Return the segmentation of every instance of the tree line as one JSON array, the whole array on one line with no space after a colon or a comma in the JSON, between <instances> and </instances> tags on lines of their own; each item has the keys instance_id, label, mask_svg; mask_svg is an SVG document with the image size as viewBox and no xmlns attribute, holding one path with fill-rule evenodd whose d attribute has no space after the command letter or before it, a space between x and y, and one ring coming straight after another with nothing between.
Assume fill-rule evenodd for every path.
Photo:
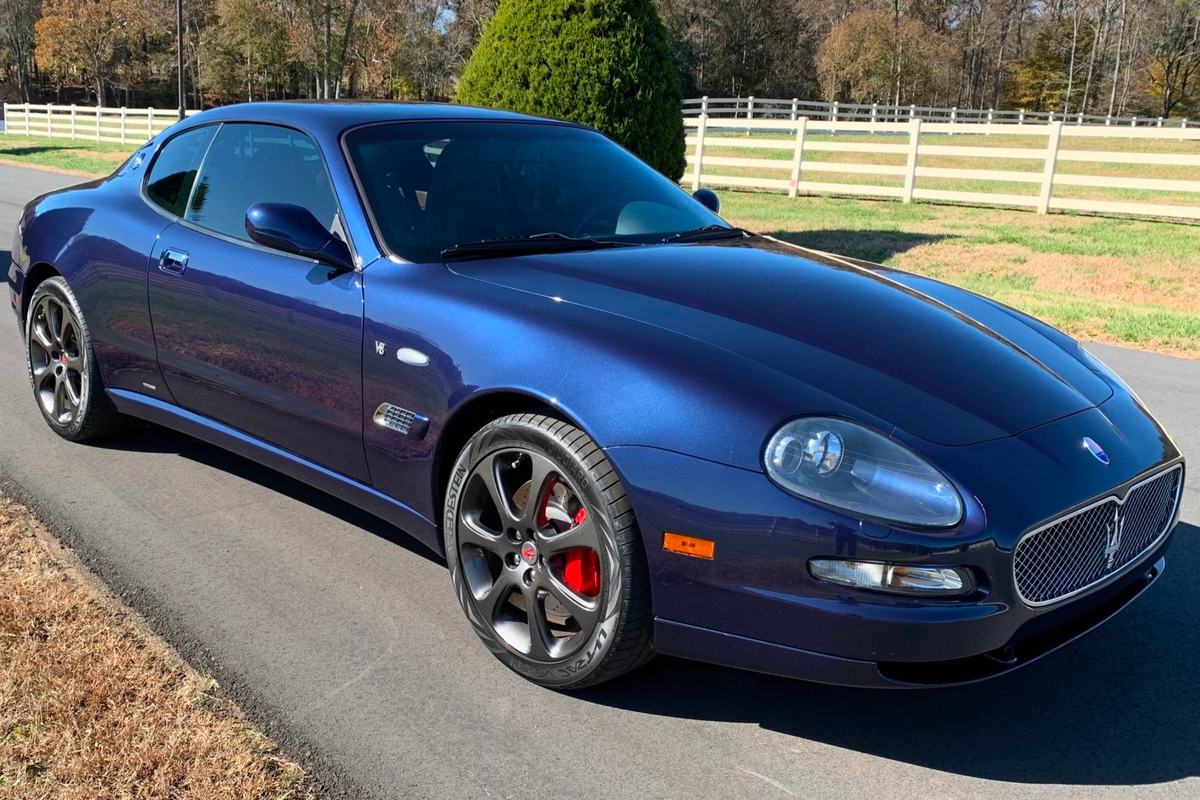
<instances>
[{"instance_id":1,"label":"tree line","mask_svg":"<svg viewBox=\"0 0 1200 800\"><path fill-rule=\"evenodd\" d=\"M1081 113L1163 116L1200 115L1200 0L744 0L655 0L685 96L753 96ZM184 64L189 108L250 100L301 98L447 99L455 95L466 62L496 10L497 0L184 0ZM175 9L172 0L0 0L0 92L10 101L170 107L175 106L176 54ZM545 0L499 0L507 4L536 4ZM574 0L582 7L606 0Z\"/></svg>"}]
</instances>

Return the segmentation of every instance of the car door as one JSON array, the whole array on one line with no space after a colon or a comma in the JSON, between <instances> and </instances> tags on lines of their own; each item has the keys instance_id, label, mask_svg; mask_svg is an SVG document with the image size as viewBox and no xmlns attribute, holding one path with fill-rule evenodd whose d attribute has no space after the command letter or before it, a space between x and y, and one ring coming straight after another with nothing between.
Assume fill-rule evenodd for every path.
<instances>
[{"instance_id":1,"label":"car door","mask_svg":"<svg viewBox=\"0 0 1200 800\"><path fill-rule=\"evenodd\" d=\"M173 398L180 406L355 479L370 482L362 444L362 355L363 294L360 273L339 271L309 259L269 249L251 241L245 230L245 211L257 202L284 202L302 206L344 238L338 205L319 150L306 134L269 124L223 124L214 136L181 218L161 235L151 258L149 301L160 368Z\"/></svg>"}]
</instances>

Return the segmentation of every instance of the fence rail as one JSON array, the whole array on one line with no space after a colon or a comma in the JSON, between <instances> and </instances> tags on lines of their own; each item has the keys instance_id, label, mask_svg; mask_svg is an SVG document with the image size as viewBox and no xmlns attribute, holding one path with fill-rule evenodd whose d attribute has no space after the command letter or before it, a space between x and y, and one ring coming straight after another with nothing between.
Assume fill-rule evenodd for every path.
<instances>
[{"instance_id":1,"label":"fence rail","mask_svg":"<svg viewBox=\"0 0 1200 800\"><path fill-rule=\"evenodd\" d=\"M980 124L1033 125L1061 121L1069 125L1096 126L1179 128L1200 127L1197 122L1182 118L1122 116L999 109L973 109L877 104L856 104L789 99L741 98L712 98L706 97L683 100L683 116L698 116L705 113L709 118L777 119L797 120L800 116L829 121L907 122L918 119L924 122L942 122L952 124Z\"/></svg>"},{"instance_id":2,"label":"fence rail","mask_svg":"<svg viewBox=\"0 0 1200 800\"><path fill-rule=\"evenodd\" d=\"M137 143L146 141L178 121L178 111L171 109L96 108L88 106L64 105L4 104L5 135L35 136L104 142ZM199 112L187 111L188 116Z\"/></svg>"},{"instance_id":3,"label":"fence rail","mask_svg":"<svg viewBox=\"0 0 1200 800\"><path fill-rule=\"evenodd\" d=\"M1120 128L1066 125L1060 120L1031 128L1021 134L1046 137L1045 147L984 147L921 143L923 134L963 133L956 123L926 122L919 118L904 122L829 121L800 116L797 120L711 118L705 115L684 118L691 170L683 179L695 190L706 185L786 190L791 198L806 193L895 198L907 203L917 200L1035 208L1041 215L1055 209L1200 220L1200 206L1055 197L1054 186L1075 186L1174 192L1200 193L1200 180L1176 180L1065 173L1059 170L1059 162L1165 165L1200 169L1200 154L1108 151L1060 148L1063 137L1185 140L1200 141L1200 128L1168 131L1155 128ZM1042 171L949 168L920 165L921 156L1035 160L1043 163ZM920 178L1029 183L1038 187L1037 196L919 187ZM903 155L905 164L805 161L805 153L821 151ZM805 173L831 173L885 176L904 179L902 187L801 180ZM792 159L715 156L706 152L707 148L791 150ZM890 134L877 142L812 140L811 133ZM712 167L742 168L787 173L786 178L713 174ZM979 123L971 133L1012 133L1007 125ZM746 131L791 135L787 138L757 138L742 134Z\"/></svg>"}]
</instances>

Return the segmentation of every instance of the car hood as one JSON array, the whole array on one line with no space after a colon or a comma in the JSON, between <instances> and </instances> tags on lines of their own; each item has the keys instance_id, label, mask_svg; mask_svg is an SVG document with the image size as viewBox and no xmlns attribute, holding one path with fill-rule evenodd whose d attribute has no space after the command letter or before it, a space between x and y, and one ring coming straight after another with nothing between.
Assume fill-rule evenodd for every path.
<instances>
[{"instance_id":1,"label":"car hood","mask_svg":"<svg viewBox=\"0 0 1200 800\"><path fill-rule=\"evenodd\" d=\"M461 275L623 316L716 346L778 371L916 437L942 445L965 445L1009 436L1095 406L1112 395L1112 387L1077 358L1009 310L983 298L924 278L925 292L904 283L893 272L868 268L859 262L798 249L762 236L740 240L505 258L451 264ZM821 408L795 408L796 414L829 411Z\"/></svg>"}]
</instances>

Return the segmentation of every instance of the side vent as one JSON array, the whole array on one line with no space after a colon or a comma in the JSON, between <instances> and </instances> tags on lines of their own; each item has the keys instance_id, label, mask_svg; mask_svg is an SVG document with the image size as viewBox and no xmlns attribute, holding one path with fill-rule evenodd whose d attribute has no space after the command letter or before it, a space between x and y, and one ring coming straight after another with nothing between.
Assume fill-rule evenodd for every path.
<instances>
[{"instance_id":1,"label":"side vent","mask_svg":"<svg viewBox=\"0 0 1200 800\"><path fill-rule=\"evenodd\" d=\"M422 439L428 431L429 421L427 417L406 409L387 403L383 403L376 410L373 416L374 423L406 435L414 439Z\"/></svg>"}]
</instances>

